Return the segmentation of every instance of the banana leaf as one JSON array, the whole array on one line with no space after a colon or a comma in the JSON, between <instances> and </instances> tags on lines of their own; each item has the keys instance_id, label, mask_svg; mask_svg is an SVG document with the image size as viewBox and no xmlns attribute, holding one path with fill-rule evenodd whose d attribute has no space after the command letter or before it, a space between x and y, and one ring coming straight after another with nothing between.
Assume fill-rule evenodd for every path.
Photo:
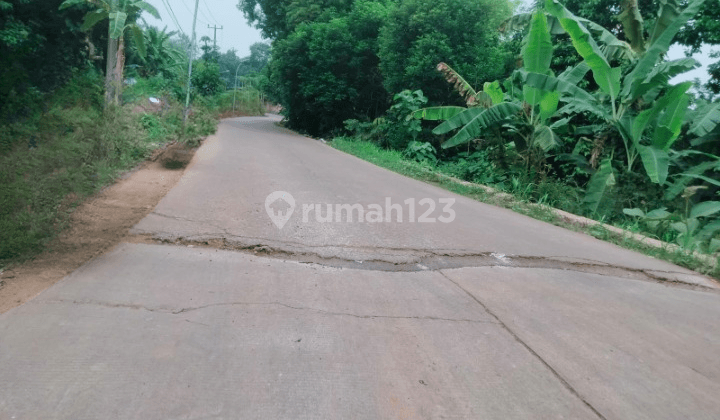
<instances>
[{"instance_id":1,"label":"banana leaf","mask_svg":"<svg viewBox=\"0 0 720 420\"><path fill-rule=\"evenodd\" d=\"M537 128L534 133L533 141L535 146L539 148L545 152L547 152L556 147L560 144L560 140L550 127L542 125Z\"/></svg>"},{"instance_id":2,"label":"banana leaf","mask_svg":"<svg viewBox=\"0 0 720 420\"><path fill-rule=\"evenodd\" d=\"M449 148L466 142L476 138L481 133L483 129L501 122L517 113L522 109L520 105L509 102L504 102L487 109L477 108L471 108L449 119L433 130L433 134L441 134L446 133L456 128L463 127L454 136L442 144L442 148Z\"/></svg>"},{"instance_id":3,"label":"banana leaf","mask_svg":"<svg viewBox=\"0 0 720 420\"><path fill-rule=\"evenodd\" d=\"M643 34L643 19L639 11L638 2L637 0L623 0L622 5L622 11L618 17L623 26L624 33L626 37L630 42L632 49L637 52L642 52L645 48L645 42Z\"/></svg>"},{"instance_id":4,"label":"banana leaf","mask_svg":"<svg viewBox=\"0 0 720 420\"><path fill-rule=\"evenodd\" d=\"M125 27L125 23L127 19L127 13L117 11L109 13L110 24L108 36L113 39L120 38L123 34Z\"/></svg>"},{"instance_id":5,"label":"banana leaf","mask_svg":"<svg viewBox=\"0 0 720 420\"><path fill-rule=\"evenodd\" d=\"M564 7L556 0L546 0L545 6L549 13L558 18L561 24L571 38L573 45L577 51L583 58L592 71L594 79L602 91L610 96L614 99L620 94L620 68L611 68L605 56L586 27L581 23L575 15Z\"/></svg>"},{"instance_id":6,"label":"banana leaf","mask_svg":"<svg viewBox=\"0 0 720 420\"><path fill-rule=\"evenodd\" d=\"M616 183L614 171L610 159L604 159L601 163L598 169L592 177L591 177L586 190L586 195L583 201L589 210L593 213L597 213L601 205L609 195Z\"/></svg>"},{"instance_id":7,"label":"banana leaf","mask_svg":"<svg viewBox=\"0 0 720 420\"><path fill-rule=\"evenodd\" d=\"M700 65L694 58L681 58L683 59L674 60L661 63L654 67L650 73L641 81L634 83L628 83L624 85L621 94L624 103L629 103L633 102L638 98L654 90L655 94L651 97L642 98L647 102L652 102L655 98L661 89L665 87L670 79L678 75L694 69Z\"/></svg>"},{"instance_id":8,"label":"banana leaf","mask_svg":"<svg viewBox=\"0 0 720 420\"><path fill-rule=\"evenodd\" d=\"M683 96L687 96L685 92L692 86L692 82L685 82L672 87L665 96L654 103L653 107L642 112L636 117L633 123L631 135L633 142L639 143L643 133L649 122L656 118L656 117L670 105L679 100Z\"/></svg>"},{"instance_id":9,"label":"banana leaf","mask_svg":"<svg viewBox=\"0 0 720 420\"><path fill-rule=\"evenodd\" d=\"M408 115L407 119L421 119L433 121L446 120L468 109L468 108L456 106L440 106L438 107L430 107L417 110Z\"/></svg>"},{"instance_id":10,"label":"banana leaf","mask_svg":"<svg viewBox=\"0 0 720 420\"><path fill-rule=\"evenodd\" d=\"M664 184L668 176L669 164L669 157L667 151L653 146L635 145L640 154L640 156L647 174L651 181L660 185Z\"/></svg>"},{"instance_id":11,"label":"banana leaf","mask_svg":"<svg viewBox=\"0 0 720 420\"><path fill-rule=\"evenodd\" d=\"M524 67L526 71L531 72L545 74L549 71L553 52L553 47L550 34L548 30L547 20L543 12L537 10L533 15L529 33L526 39L522 51Z\"/></svg>"},{"instance_id":12,"label":"banana leaf","mask_svg":"<svg viewBox=\"0 0 720 420\"><path fill-rule=\"evenodd\" d=\"M487 94L491 99L493 105L496 105L504 101L504 94L500 85L499 81L495 80L497 81L491 82L485 82L483 86L483 92Z\"/></svg>"},{"instance_id":13,"label":"banana leaf","mask_svg":"<svg viewBox=\"0 0 720 420\"><path fill-rule=\"evenodd\" d=\"M557 78L569 83L576 85L582 80L590 69L588 65L584 62L581 63L574 67L569 67L562 73Z\"/></svg>"},{"instance_id":14,"label":"banana leaf","mask_svg":"<svg viewBox=\"0 0 720 420\"><path fill-rule=\"evenodd\" d=\"M604 119L608 118L607 110L599 104L595 97L575 84L550 76L534 73L527 73L525 76L525 84L547 92L558 91L561 95L560 100L569 103L557 112L560 113L567 113L588 111Z\"/></svg>"},{"instance_id":15,"label":"banana leaf","mask_svg":"<svg viewBox=\"0 0 720 420\"><path fill-rule=\"evenodd\" d=\"M680 13L663 29L661 33L654 36L648 49L641 57L631 72L626 76L624 81L625 85L636 85L642 82L645 78L653 69L659 61L661 56L667 52L677 32L692 18L697 14L705 0L692 0L684 10ZM630 89L634 92L634 87Z\"/></svg>"},{"instance_id":16,"label":"banana leaf","mask_svg":"<svg viewBox=\"0 0 720 420\"><path fill-rule=\"evenodd\" d=\"M691 210L690 213L690 218L706 217L714 214L720 212L720 201L707 201L696 204Z\"/></svg>"},{"instance_id":17,"label":"banana leaf","mask_svg":"<svg viewBox=\"0 0 720 420\"><path fill-rule=\"evenodd\" d=\"M83 24L80 30L87 31L99 22L109 17L109 13L102 9L98 10L93 12L90 12L85 15Z\"/></svg>"},{"instance_id":18,"label":"banana leaf","mask_svg":"<svg viewBox=\"0 0 720 420\"><path fill-rule=\"evenodd\" d=\"M696 113L696 117L689 131L690 134L693 134L699 137L707 135L715 129L720 123L720 103L713 104L709 104L702 107L699 107Z\"/></svg>"}]
</instances>

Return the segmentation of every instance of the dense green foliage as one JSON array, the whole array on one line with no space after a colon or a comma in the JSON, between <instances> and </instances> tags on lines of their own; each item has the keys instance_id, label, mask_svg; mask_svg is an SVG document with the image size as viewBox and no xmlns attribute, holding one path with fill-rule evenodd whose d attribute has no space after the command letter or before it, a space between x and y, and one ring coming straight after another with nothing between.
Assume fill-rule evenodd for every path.
<instances>
[{"instance_id":1,"label":"dense green foliage","mask_svg":"<svg viewBox=\"0 0 720 420\"><path fill-rule=\"evenodd\" d=\"M702 44L706 44L714 46L720 45L720 0L706 0L696 15L679 31L675 41L686 47L693 52L697 52ZM622 0L569 0L564 4L567 8L577 15L590 20L609 30L621 40L627 40L619 19L623 2ZM684 7L687 2L649 0L637 0L638 10L643 22L642 26L644 38L648 39L652 37L653 25L657 17L658 11L663 3L675 7ZM710 66L710 74L711 78L707 85L714 93L720 93L720 60ZM556 60L558 64L571 59L567 56L574 50L567 44L557 46L561 53L556 55Z\"/></svg>"},{"instance_id":2,"label":"dense green foliage","mask_svg":"<svg viewBox=\"0 0 720 420\"><path fill-rule=\"evenodd\" d=\"M38 1L20 0L0 1L0 117L5 120L19 118L29 113L28 102L39 100L43 94L49 92L65 83L72 75L73 69L83 64L87 58L88 41L98 39L91 36L86 43L86 34L81 31L80 26L83 10L68 10L58 13L57 9L63 0L44 0Z\"/></svg>"},{"instance_id":3,"label":"dense green foliage","mask_svg":"<svg viewBox=\"0 0 720 420\"><path fill-rule=\"evenodd\" d=\"M691 82L671 84L669 80L698 66L692 57L669 61L664 56L676 39L693 48L699 42L714 43L715 35L703 32L714 25L714 10L703 0L680 3L669 0L657 4L650 2L570 1L578 15L555 0L547 0L536 5L535 12L515 15L503 25L508 50L517 54L517 69L497 80L487 79L478 81L444 62L437 64L436 78L444 77L447 87L455 90L455 100L445 100L444 105L404 111L408 118L396 115L393 110L408 102L409 92L395 96L395 103L385 115L370 122L355 118L346 121L346 128L355 138L401 151L404 158L415 160L428 168L466 180L487 184L529 200L550 204L571 212L608 221L680 245L684 250L711 253L720 251L720 158L717 144L720 132L720 103L707 102L707 93L693 94ZM434 129L407 125L416 120L436 121ZM394 69L400 79L412 71L411 63ZM581 15L583 11L598 18L609 27L605 28ZM519 33L522 37L521 49L513 50Z\"/></svg>"},{"instance_id":4,"label":"dense green foliage","mask_svg":"<svg viewBox=\"0 0 720 420\"><path fill-rule=\"evenodd\" d=\"M144 28L143 32L145 53L141 54L137 45L131 42L126 63L130 68L135 68L138 75L142 77L149 77L160 75L167 79L172 79L181 69L181 67L187 60L185 53L182 49L177 46L172 44L172 37L178 33L176 31L166 32L167 27L161 30L152 26Z\"/></svg>"},{"instance_id":5,"label":"dense green foliage","mask_svg":"<svg viewBox=\"0 0 720 420\"><path fill-rule=\"evenodd\" d=\"M241 86L252 80L249 84L258 87L259 79L266 79L264 72L269 62L271 54L271 48L269 44L263 43L255 43L250 46L250 55L246 57L241 58L237 56L237 51L232 49L220 55L218 59L219 70L222 78L227 88L231 89L235 87L236 83L235 77L238 77L238 81L237 86Z\"/></svg>"},{"instance_id":6,"label":"dense green foliage","mask_svg":"<svg viewBox=\"0 0 720 420\"><path fill-rule=\"evenodd\" d=\"M360 1L354 3L352 10L347 15L335 18L327 22L315 22L301 25L285 39L277 40L273 48L273 58L270 65L270 76L276 87L272 93L275 99L283 105L290 125L316 135L321 135L337 128L344 120L358 116L373 118L385 111L387 98L379 72L376 41L380 27L385 19L388 9L382 2Z\"/></svg>"},{"instance_id":7,"label":"dense green foliage","mask_svg":"<svg viewBox=\"0 0 720 420\"><path fill-rule=\"evenodd\" d=\"M476 85L488 80L494 80L504 73L508 52L499 41L498 26L511 15L510 5L506 2L490 0L405 0L392 9L383 25L379 39L380 66L384 85L388 92L396 93L406 89L421 89L432 103L449 103L457 101L457 96L435 69L438 63L445 62L460 72L467 80Z\"/></svg>"},{"instance_id":8,"label":"dense green foliage","mask_svg":"<svg viewBox=\"0 0 720 420\"><path fill-rule=\"evenodd\" d=\"M169 103L162 114L132 113L133 105L102 111L102 76L94 70L84 72L78 72L70 82L50 95L44 104L44 110L38 109L21 123L6 123L0 127L0 144L5 146L0 151L0 263L16 258L29 256L39 251L62 227L73 207L86 197L109 183L122 171L131 167L165 142L178 139L193 144L216 129L216 117L211 111L199 108L192 115L186 127L182 126L182 108L176 103ZM130 89L143 90L136 95L146 100L148 94L161 93L144 81Z\"/></svg>"},{"instance_id":9,"label":"dense green foliage","mask_svg":"<svg viewBox=\"0 0 720 420\"><path fill-rule=\"evenodd\" d=\"M639 217L648 222L645 229L666 239L673 239L685 249L712 252L720 249L720 239L715 237L720 230L720 201L716 201L720 185L713 173L720 172L720 157L709 153L717 153L717 133L720 122L720 105L696 100L696 110L686 112L692 98L687 92L692 83L668 84L671 77L695 68L696 62L690 58L668 61L663 58L676 34L702 9L703 0L692 1L684 8L662 6L647 39L640 29L641 16L620 14L624 30L637 30L627 44L594 23L578 17L555 0L546 0L545 7L534 12L530 18L516 17L515 22L531 22L522 53L524 66L502 83L505 92L499 89L500 84L486 84L478 93L461 76L445 65L439 67L467 102L467 107L446 107L422 109L411 114L416 118L445 121L432 131L436 134L455 133L442 144L444 148L460 145L482 136L508 141L523 158L527 172L545 176L585 181L584 212L589 215L622 220L626 216ZM555 77L551 69L552 48L551 34L566 32L581 62ZM582 89L577 83L591 75L591 90ZM576 167L574 173L568 173L568 165L555 166L563 160ZM569 124L573 120L586 126Z\"/></svg>"},{"instance_id":10,"label":"dense green foliage","mask_svg":"<svg viewBox=\"0 0 720 420\"><path fill-rule=\"evenodd\" d=\"M348 11L354 0L301 0L290 2L283 0L239 0L238 7L244 14L248 21L261 30L264 37L273 40L287 38L301 23L318 22L326 22L339 15Z\"/></svg>"},{"instance_id":11,"label":"dense green foliage","mask_svg":"<svg viewBox=\"0 0 720 420\"><path fill-rule=\"evenodd\" d=\"M105 83L105 107L119 105L124 81L124 71L126 55L125 44L125 37L132 39L139 55L146 56L145 37L141 28L136 22L141 12L146 12L158 19L160 18L159 12L150 4L142 0L66 0L57 8L61 11L72 8L91 8L84 16L82 30L87 31L97 26L104 27L107 21L107 36L108 42L105 51L106 62Z\"/></svg>"},{"instance_id":12,"label":"dense green foliage","mask_svg":"<svg viewBox=\"0 0 720 420\"><path fill-rule=\"evenodd\" d=\"M291 127L319 136L341 129L345 119L373 120L389 109L393 96L405 89L422 89L432 104L458 100L451 89L434 69L440 60L459 66L476 81L502 76L511 56L496 29L512 12L508 1L474 0L354 0L338 0L283 2L271 0L241 0L238 5L250 22L256 24L273 43L273 57L269 67L267 93L271 98L280 103Z\"/></svg>"},{"instance_id":13,"label":"dense green foliage","mask_svg":"<svg viewBox=\"0 0 720 420\"><path fill-rule=\"evenodd\" d=\"M135 27L140 10L148 6L143 2L118 2L130 12L124 17L104 9L111 4L104 1L16 1L0 1L0 265L34 255L62 229L75 205L113 180L119 173L132 167L164 143L178 141L193 146L216 129L218 116L235 112L247 115L263 114L264 110L261 93L250 85L236 92L226 91L226 82L221 79L220 66L215 60L195 60L191 91L192 107L185 123L183 105L187 89L188 43L182 36L152 27ZM103 97L107 87L104 76L115 70L127 77L126 84L117 84L118 106L107 106ZM238 60L249 65L248 71L258 71L268 60L269 48L262 43L252 57ZM119 53L117 66L107 66L108 40L115 30L118 50L127 52L126 62ZM154 104L148 101L149 97L161 98Z\"/></svg>"}]
</instances>

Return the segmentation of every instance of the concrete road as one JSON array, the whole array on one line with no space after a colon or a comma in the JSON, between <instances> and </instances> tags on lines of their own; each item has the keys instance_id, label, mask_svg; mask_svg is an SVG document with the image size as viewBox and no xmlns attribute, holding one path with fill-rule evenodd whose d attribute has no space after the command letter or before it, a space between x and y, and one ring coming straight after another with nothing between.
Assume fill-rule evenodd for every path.
<instances>
[{"instance_id":1,"label":"concrete road","mask_svg":"<svg viewBox=\"0 0 720 420\"><path fill-rule=\"evenodd\" d=\"M696 273L399 176L280 128L270 117L224 120L218 132L203 145L181 181L133 231L133 240L89 263L30 302L0 316L0 419L641 419L720 419L720 297L716 283ZM373 222L347 221L346 214L325 222L326 204L358 204ZM273 212L286 214L293 201L295 210L280 230L266 212L266 198L275 191L285 191L285 197L267 203ZM432 201L437 207L427 218L449 216L442 207L452 201L453 222L416 222ZM375 204L383 208L388 200L402 208L403 219L371 216ZM407 200L415 201L415 222L410 222ZM308 205L323 205L319 221Z\"/></svg>"}]
</instances>

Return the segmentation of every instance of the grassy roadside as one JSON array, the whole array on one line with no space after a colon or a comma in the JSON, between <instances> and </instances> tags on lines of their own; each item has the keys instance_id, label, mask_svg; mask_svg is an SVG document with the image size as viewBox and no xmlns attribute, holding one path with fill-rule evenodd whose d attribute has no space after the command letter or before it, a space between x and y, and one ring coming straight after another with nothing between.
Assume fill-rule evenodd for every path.
<instances>
[{"instance_id":1,"label":"grassy roadside","mask_svg":"<svg viewBox=\"0 0 720 420\"><path fill-rule=\"evenodd\" d=\"M481 185L464 182L454 179L430 166L405 158L401 152L383 149L370 142L342 137L337 137L330 143L332 147L397 173L419 180L433 184L452 192L486 203L510 209L521 214L568 229L585 233L602 240L663 260L685 267L716 278L720 280L720 260L713 266L704 258L679 250L674 250L670 247L658 248L641 243L627 235L618 234L599 225L585 226L568 220L555 213L549 207L528 202L508 193L493 190Z\"/></svg>"},{"instance_id":2,"label":"grassy roadside","mask_svg":"<svg viewBox=\"0 0 720 420\"><path fill-rule=\"evenodd\" d=\"M161 92L155 92L147 82L127 90L132 99L125 106L102 111L102 82L93 74L81 74L25 116L0 124L0 268L29 259L41 252L54 237L65 228L72 210L85 199L116 180L122 173L134 167L166 144L175 141L196 147L205 136L215 132L220 116L232 101L232 97L224 93L215 98L201 98L196 101L187 123L183 126L182 105L167 98L161 107L147 107L147 96L163 97ZM245 97L238 101L238 107L245 113L261 113L259 104L249 103Z\"/></svg>"}]
</instances>

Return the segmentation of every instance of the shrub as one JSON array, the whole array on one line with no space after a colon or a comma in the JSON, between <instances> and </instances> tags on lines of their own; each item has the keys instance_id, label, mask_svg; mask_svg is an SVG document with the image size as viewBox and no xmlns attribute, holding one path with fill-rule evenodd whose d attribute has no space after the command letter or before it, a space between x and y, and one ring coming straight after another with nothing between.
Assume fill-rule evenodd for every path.
<instances>
[{"instance_id":1,"label":"shrub","mask_svg":"<svg viewBox=\"0 0 720 420\"><path fill-rule=\"evenodd\" d=\"M437 153L435 149L429 142L425 142L411 141L403 153L404 157L420 162L425 162L430 164L434 166L437 162Z\"/></svg>"}]
</instances>

